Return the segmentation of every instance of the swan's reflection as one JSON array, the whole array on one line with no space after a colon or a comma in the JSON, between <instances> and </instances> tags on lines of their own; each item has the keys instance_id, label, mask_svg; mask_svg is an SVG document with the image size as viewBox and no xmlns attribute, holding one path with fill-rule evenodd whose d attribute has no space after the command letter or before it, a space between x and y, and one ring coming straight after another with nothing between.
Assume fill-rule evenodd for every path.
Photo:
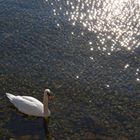
<instances>
[{"instance_id":1,"label":"swan's reflection","mask_svg":"<svg viewBox=\"0 0 140 140\"><path fill-rule=\"evenodd\" d=\"M50 117L45 117L43 120L43 124L45 131L46 139L48 140L52 140L51 134L49 128L49 126L51 119Z\"/></svg>"}]
</instances>

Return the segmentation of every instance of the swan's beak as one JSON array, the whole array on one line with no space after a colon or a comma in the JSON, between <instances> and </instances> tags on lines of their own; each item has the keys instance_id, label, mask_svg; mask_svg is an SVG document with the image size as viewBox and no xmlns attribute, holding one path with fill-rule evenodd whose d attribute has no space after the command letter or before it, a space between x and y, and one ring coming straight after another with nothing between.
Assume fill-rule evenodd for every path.
<instances>
[{"instance_id":1,"label":"swan's beak","mask_svg":"<svg viewBox=\"0 0 140 140\"><path fill-rule=\"evenodd\" d=\"M49 101L50 100L53 100L54 96L48 96Z\"/></svg>"},{"instance_id":2,"label":"swan's beak","mask_svg":"<svg viewBox=\"0 0 140 140\"><path fill-rule=\"evenodd\" d=\"M48 98L49 100L53 100L54 97L53 92L49 92L51 93L48 93Z\"/></svg>"}]
</instances>

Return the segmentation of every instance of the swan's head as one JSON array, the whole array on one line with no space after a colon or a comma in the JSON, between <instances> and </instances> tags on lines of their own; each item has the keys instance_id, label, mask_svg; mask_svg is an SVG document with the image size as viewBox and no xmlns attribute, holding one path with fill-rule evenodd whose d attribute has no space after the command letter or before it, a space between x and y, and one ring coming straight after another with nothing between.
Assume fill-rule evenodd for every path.
<instances>
[{"instance_id":1,"label":"swan's head","mask_svg":"<svg viewBox=\"0 0 140 140\"><path fill-rule=\"evenodd\" d=\"M50 89L45 89L44 93L47 97L48 95L48 99L51 100L54 98L53 93Z\"/></svg>"}]
</instances>

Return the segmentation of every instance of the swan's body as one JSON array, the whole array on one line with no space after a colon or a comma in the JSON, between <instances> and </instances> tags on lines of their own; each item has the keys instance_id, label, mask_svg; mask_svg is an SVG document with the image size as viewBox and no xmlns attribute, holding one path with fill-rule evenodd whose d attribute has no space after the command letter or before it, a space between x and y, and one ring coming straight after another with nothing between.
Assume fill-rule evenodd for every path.
<instances>
[{"instance_id":1,"label":"swan's body","mask_svg":"<svg viewBox=\"0 0 140 140\"><path fill-rule=\"evenodd\" d=\"M50 110L48 108L48 96L50 95L48 95L50 91L51 90L47 89L44 92L44 94L43 103L36 99L36 98L29 96L18 96L20 95L16 96L12 94L8 93L6 93L6 94L9 99L11 103L13 103L16 108L21 112L28 115L41 117L45 117L50 116Z\"/></svg>"}]
</instances>

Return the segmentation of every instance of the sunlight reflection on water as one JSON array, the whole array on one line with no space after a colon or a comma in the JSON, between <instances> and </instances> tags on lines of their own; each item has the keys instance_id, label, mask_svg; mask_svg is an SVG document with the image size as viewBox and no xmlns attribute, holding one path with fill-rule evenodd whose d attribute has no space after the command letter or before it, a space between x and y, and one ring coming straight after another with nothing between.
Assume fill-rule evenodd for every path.
<instances>
[{"instance_id":1,"label":"sunlight reflection on water","mask_svg":"<svg viewBox=\"0 0 140 140\"><path fill-rule=\"evenodd\" d=\"M96 40L87 40L87 46L89 46L89 50L91 51L98 50L107 55L110 56L113 52L125 50L131 53L133 53L136 49L140 47L139 36L140 38L140 1L138 0L133 1L131 0L80 0L72 1L74 0L68 1L63 1L57 0L53 2L51 2L53 15L58 19L61 19L63 16L63 20L67 21L73 26L79 26L84 29L89 31L90 32L95 34ZM61 27L61 23L57 19L56 25L56 26ZM84 31L80 31L78 35L84 36ZM124 65L124 69L126 69L130 67L127 63L125 67ZM94 56L90 56L89 59L94 60ZM50 4L50 0L46 0L47 3ZM136 81L140 81L138 77L136 77ZM71 31L71 34L74 35L74 31ZM138 76L138 72L136 75Z\"/></svg>"},{"instance_id":2,"label":"sunlight reflection on water","mask_svg":"<svg viewBox=\"0 0 140 140\"><path fill-rule=\"evenodd\" d=\"M129 51L133 51L136 48L140 46L140 41L139 43L138 38L140 35L139 29L140 27L140 4L139 0L131 1L133 0L100 0L96 1L90 0L64 1L60 1L59 0L55 1L50 4L53 5L52 9L54 16L59 16L59 17L63 16L65 20L68 20L73 26L78 25L82 26L86 29L97 34L97 39L98 37L99 41L96 45L101 47L101 49L97 47L100 50L106 52L118 51L121 49L119 48L124 48ZM92 43L90 40L89 45L92 45L93 41ZM56 26L60 26L59 22ZM85 33L81 32L81 36ZM47 3L51 1L47 0Z\"/></svg>"}]
</instances>

